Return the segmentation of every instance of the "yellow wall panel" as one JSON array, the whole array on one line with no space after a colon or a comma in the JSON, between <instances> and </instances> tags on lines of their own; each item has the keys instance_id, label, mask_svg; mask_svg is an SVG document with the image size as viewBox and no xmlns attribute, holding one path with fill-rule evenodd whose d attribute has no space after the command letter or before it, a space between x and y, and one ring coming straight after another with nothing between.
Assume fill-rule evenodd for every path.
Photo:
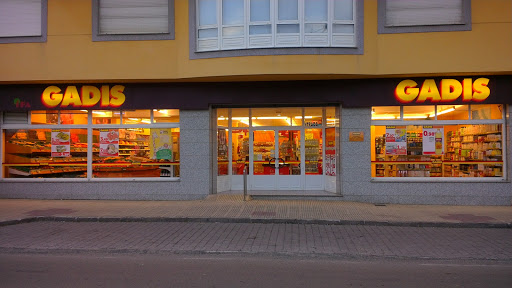
<instances>
[{"instance_id":1,"label":"yellow wall panel","mask_svg":"<svg viewBox=\"0 0 512 288\"><path fill-rule=\"evenodd\" d=\"M377 0L364 0L364 55L295 55L236 57L189 60L189 49L188 0L175 0L175 40L139 41L114 41L92 42L92 0L48 0L48 39L46 43L0 44L0 83L30 82L39 81L45 82L54 81L62 82L85 81L183 81L252 80L323 79L369 77L384 77L398 75L459 74L511 74L512 67L512 0L472 0L472 31L423 33L377 34Z\"/></svg>"}]
</instances>

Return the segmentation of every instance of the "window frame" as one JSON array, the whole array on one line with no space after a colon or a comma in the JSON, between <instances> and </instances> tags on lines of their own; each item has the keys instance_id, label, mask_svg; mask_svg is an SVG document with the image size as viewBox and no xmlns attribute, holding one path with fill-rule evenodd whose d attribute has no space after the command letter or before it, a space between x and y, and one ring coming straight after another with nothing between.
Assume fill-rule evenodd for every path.
<instances>
[{"instance_id":1,"label":"window frame","mask_svg":"<svg viewBox=\"0 0 512 288\"><path fill-rule=\"evenodd\" d=\"M3 130L15 129L87 129L87 177L83 178L4 178L4 161L5 153L1 152L0 155L1 162L0 169L0 182L130 182L134 181L163 182L173 182L180 181L180 177L130 177L108 178L97 178L93 177L93 129L115 129L138 128L144 128L148 129L155 128L178 128L181 132L180 122L174 123L153 123L153 109L151 109L151 124L121 124L96 124L92 124L92 113L93 109L88 110L88 124L31 124L31 111L29 111L28 120L27 124L7 124L3 123L3 113L0 113L0 143L0 150L2 151L5 140ZM59 109L59 120L61 111ZM181 163L177 165L180 167Z\"/></svg>"},{"instance_id":2,"label":"window frame","mask_svg":"<svg viewBox=\"0 0 512 288\"><path fill-rule=\"evenodd\" d=\"M92 42L107 41L134 41L157 40L175 40L175 25L174 0L168 0L168 16L169 14L168 23L168 33L159 33L137 34L103 34L99 33L100 22L99 11L99 0L92 0Z\"/></svg>"},{"instance_id":3,"label":"window frame","mask_svg":"<svg viewBox=\"0 0 512 288\"><path fill-rule=\"evenodd\" d=\"M398 26L386 26L386 2L389 0L378 0L378 34L388 34L411 33L441 32L462 31L471 31L472 29L471 4L471 0L462 0L462 6L463 24L443 24L439 25L435 24L431 25Z\"/></svg>"},{"instance_id":4,"label":"window frame","mask_svg":"<svg viewBox=\"0 0 512 288\"><path fill-rule=\"evenodd\" d=\"M189 0L189 39L190 59L201 59L231 57L250 56L279 55L360 55L364 54L364 1L354 1L353 10L355 11L354 15L354 31L355 43L353 47L330 46L320 47L310 47L302 45L305 31L301 30L301 35L300 46L285 47L276 45L276 24L282 22L271 17L270 22L273 30L272 37L272 46L256 47L239 48L227 50L220 50L220 44L222 40L219 32L217 37L219 50L197 51L198 29L199 27L197 11L197 0ZM333 10L328 10L328 16L331 26L340 22L332 19ZM244 37L249 38L249 26L253 25L250 19L245 19L247 28ZM250 17L249 5L246 5L245 9L247 17ZM299 5L299 18L302 17L302 9ZM276 9L271 2L271 11L275 11ZM301 27L304 27L304 21L299 20ZM222 23L219 24L217 29L221 29ZM329 7L334 6L329 0ZM213 27L218 25L208 25ZM217 10L221 9L217 6ZM333 35L330 31L329 35Z\"/></svg>"},{"instance_id":5,"label":"window frame","mask_svg":"<svg viewBox=\"0 0 512 288\"><path fill-rule=\"evenodd\" d=\"M371 177L370 175L371 182L424 182L428 183L441 182L494 182L496 183L509 182L508 177L508 162L507 127L508 129L507 121L508 105L500 104L496 104L503 107L501 119L492 119L476 120L470 119L471 103L468 107L468 120L437 120L437 104L435 109L436 117L432 120L403 120L403 106L400 106L400 119L394 120L370 120L370 127L375 126L420 126L473 125L500 124L502 128L501 133L503 141L502 149L503 173L503 177ZM377 161L371 160L372 165L371 170L373 170L373 164L377 164ZM370 142L375 140L371 137Z\"/></svg>"},{"instance_id":6,"label":"window frame","mask_svg":"<svg viewBox=\"0 0 512 288\"><path fill-rule=\"evenodd\" d=\"M41 36L22 36L4 37L0 37L0 44L17 43L40 43L47 42L48 15L48 0L41 0Z\"/></svg>"}]
</instances>

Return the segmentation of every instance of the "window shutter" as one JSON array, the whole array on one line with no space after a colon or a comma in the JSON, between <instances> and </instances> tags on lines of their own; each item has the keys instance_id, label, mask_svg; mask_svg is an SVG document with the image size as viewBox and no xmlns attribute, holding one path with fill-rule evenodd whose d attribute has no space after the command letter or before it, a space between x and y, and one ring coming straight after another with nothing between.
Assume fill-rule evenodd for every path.
<instances>
[{"instance_id":1,"label":"window shutter","mask_svg":"<svg viewBox=\"0 0 512 288\"><path fill-rule=\"evenodd\" d=\"M28 122L28 112L4 112L3 115L3 123L6 124L27 124Z\"/></svg>"},{"instance_id":2,"label":"window shutter","mask_svg":"<svg viewBox=\"0 0 512 288\"><path fill-rule=\"evenodd\" d=\"M41 0L0 0L0 37L13 37L36 36L41 36L42 34L41 24L42 18L42 4Z\"/></svg>"},{"instance_id":3,"label":"window shutter","mask_svg":"<svg viewBox=\"0 0 512 288\"><path fill-rule=\"evenodd\" d=\"M148 34L169 33L169 29L168 0L99 0L99 34Z\"/></svg>"},{"instance_id":4,"label":"window shutter","mask_svg":"<svg viewBox=\"0 0 512 288\"><path fill-rule=\"evenodd\" d=\"M462 0L388 0L386 3L386 26L408 26L431 25L443 25L464 24L462 4Z\"/></svg>"}]
</instances>

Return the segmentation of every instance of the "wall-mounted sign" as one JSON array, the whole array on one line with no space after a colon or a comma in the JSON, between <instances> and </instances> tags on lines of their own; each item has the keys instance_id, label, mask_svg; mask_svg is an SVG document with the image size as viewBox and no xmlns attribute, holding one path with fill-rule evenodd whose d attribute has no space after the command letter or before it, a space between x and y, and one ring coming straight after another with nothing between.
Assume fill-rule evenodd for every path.
<instances>
[{"instance_id":1,"label":"wall-mounted sign","mask_svg":"<svg viewBox=\"0 0 512 288\"><path fill-rule=\"evenodd\" d=\"M92 86L85 85L81 87L80 91L78 91L77 86L67 86L64 92L57 86L48 86L43 92L41 98L42 103L48 108L54 108L58 107L60 108L75 107L86 108L95 106L99 103L101 108L112 107L119 107L124 103L126 98L123 92L125 87L121 85L116 85L111 88L107 85L104 85L99 88Z\"/></svg>"},{"instance_id":2,"label":"wall-mounted sign","mask_svg":"<svg viewBox=\"0 0 512 288\"><path fill-rule=\"evenodd\" d=\"M463 102L480 102L485 100L490 96L489 79L487 78L479 78L473 81L473 78L464 78L461 82L455 79L442 79L440 82L439 87L434 79L425 79L420 88L415 80L402 80L396 87L395 92L395 96L398 101L402 103L410 103L414 101L417 103L431 102L432 103L448 103L456 100L461 96Z\"/></svg>"},{"instance_id":3,"label":"wall-mounted sign","mask_svg":"<svg viewBox=\"0 0 512 288\"><path fill-rule=\"evenodd\" d=\"M361 132L349 132L349 141L352 142L363 142L364 140L364 132L360 131Z\"/></svg>"}]
</instances>

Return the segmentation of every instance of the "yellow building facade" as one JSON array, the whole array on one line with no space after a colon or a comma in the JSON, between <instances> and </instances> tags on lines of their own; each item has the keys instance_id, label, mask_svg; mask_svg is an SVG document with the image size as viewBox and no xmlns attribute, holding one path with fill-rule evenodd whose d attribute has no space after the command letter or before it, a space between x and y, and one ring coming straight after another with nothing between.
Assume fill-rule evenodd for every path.
<instances>
[{"instance_id":1,"label":"yellow building facade","mask_svg":"<svg viewBox=\"0 0 512 288\"><path fill-rule=\"evenodd\" d=\"M200 199L214 193L242 193L245 186L254 197L320 197L339 200L387 203L508 205L512 202L511 174L512 34L512 0L488 0L419 1L419 8L404 1L368 0L283 1L167 0L155 1L168 8L137 7L136 1L96 0L42 0L41 5L41 33L19 38L0 28L0 94L2 170L0 180L0 198L126 199ZM165 14L164 33L139 33L102 33L103 24L129 10L147 9ZM17 22L0 12L0 18L16 28ZM297 10L297 20L284 12L283 7ZM107 9L120 8L109 18Z\"/></svg>"}]
</instances>

